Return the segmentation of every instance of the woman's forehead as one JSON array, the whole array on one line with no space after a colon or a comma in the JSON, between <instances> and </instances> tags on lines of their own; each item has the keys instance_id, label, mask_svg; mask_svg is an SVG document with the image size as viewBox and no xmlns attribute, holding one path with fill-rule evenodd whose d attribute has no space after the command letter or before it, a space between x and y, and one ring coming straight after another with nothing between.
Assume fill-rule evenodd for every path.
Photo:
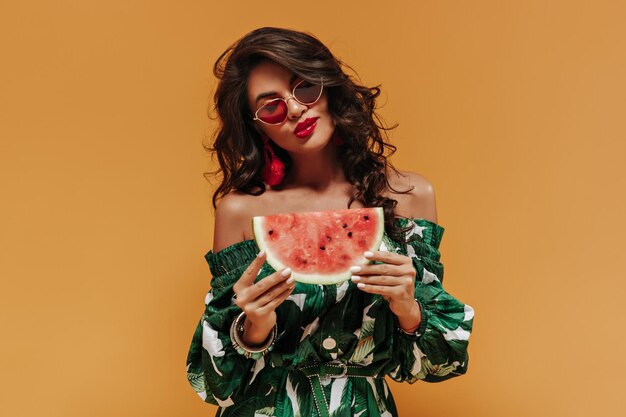
<instances>
[{"instance_id":1,"label":"woman's forehead","mask_svg":"<svg viewBox=\"0 0 626 417\"><path fill-rule=\"evenodd\" d=\"M284 91L289 91L292 85L298 78L297 74L285 67L272 61L263 61L252 70L248 78L247 87L249 102L252 107L255 107L258 95L267 95L267 93L275 93L278 95L282 95Z\"/></svg>"},{"instance_id":2,"label":"woman's forehead","mask_svg":"<svg viewBox=\"0 0 626 417\"><path fill-rule=\"evenodd\" d=\"M279 85L282 83L289 83L294 80L295 80L296 76L292 71L285 67L272 61L263 61L252 70L248 78L248 84L249 88L257 88L260 86L270 84Z\"/></svg>"}]
</instances>

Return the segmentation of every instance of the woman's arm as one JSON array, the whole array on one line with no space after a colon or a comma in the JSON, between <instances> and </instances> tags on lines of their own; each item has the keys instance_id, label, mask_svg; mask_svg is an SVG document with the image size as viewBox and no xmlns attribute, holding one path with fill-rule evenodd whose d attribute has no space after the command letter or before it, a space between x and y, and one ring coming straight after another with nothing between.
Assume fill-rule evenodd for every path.
<instances>
[{"instance_id":1,"label":"woman's arm","mask_svg":"<svg viewBox=\"0 0 626 417\"><path fill-rule=\"evenodd\" d=\"M389 181L391 185L395 190L402 191L410 191L407 193L392 194L388 196L397 200L396 215L403 217L424 219L434 223L438 223L435 191L433 186L429 179L422 175L411 171L400 171L401 176L396 175L394 171L390 171L388 175Z\"/></svg>"},{"instance_id":2,"label":"woman's arm","mask_svg":"<svg viewBox=\"0 0 626 417\"><path fill-rule=\"evenodd\" d=\"M468 354L467 349L473 323L474 310L445 291L442 286L443 272L439 251L442 229L438 228L426 232L420 240L407 244L405 251L409 256L388 252L376 252L371 259L384 263L367 267L365 271L373 274L371 279L363 272L358 285L364 291L381 295L386 299L395 318L397 329L393 338L394 351L398 366L389 373L393 380L412 383L420 379L430 382L437 382L466 373L468 364ZM437 224L434 188L424 177L408 172L408 177L415 188L405 197L404 214L424 225L418 218ZM412 232L422 234L426 228L414 223L417 228ZM410 204L413 208L407 208L406 204Z\"/></svg>"},{"instance_id":3,"label":"woman's arm","mask_svg":"<svg viewBox=\"0 0 626 417\"><path fill-rule=\"evenodd\" d=\"M214 248L208 258L213 273L212 288L205 298L205 310L194 334L187 361L187 370L189 381L195 390L205 401L225 407L234 405L246 399L245 393L252 378L252 368L258 360L245 357L233 346L230 331L234 321L240 313L245 312L244 333L241 337L243 344L251 348L261 344L267 339L276 322L274 309L289 295L295 286L294 281L289 281L289 275L278 272L262 277L258 275L266 258L253 253L250 246L233 246L238 243L243 229L242 222L246 222L245 205L239 204L240 200L231 198L221 201L216 210ZM257 377L254 384L260 383Z\"/></svg>"},{"instance_id":4,"label":"woman's arm","mask_svg":"<svg viewBox=\"0 0 626 417\"><path fill-rule=\"evenodd\" d=\"M244 231L250 228L251 217L249 211L249 205L245 196L235 192L231 192L220 199L216 206L214 227L213 252L217 253L221 250L245 239Z\"/></svg>"}]
</instances>

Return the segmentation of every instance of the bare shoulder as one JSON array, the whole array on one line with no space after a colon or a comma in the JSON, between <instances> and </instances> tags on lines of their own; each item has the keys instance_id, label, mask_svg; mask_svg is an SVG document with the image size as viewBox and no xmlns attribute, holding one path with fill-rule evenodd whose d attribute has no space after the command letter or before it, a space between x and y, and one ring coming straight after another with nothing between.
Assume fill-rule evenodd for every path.
<instances>
[{"instance_id":1,"label":"bare shoulder","mask_svg":"<svg viewBox=\"0 0 626 417\"><path fill-rule=\"evenodd\" d=\"M431 182L424 176L418 173L407 171L399 171L400 175L390 169L388 179L391 187L398 191L402 191L411 190L405 194L395 193L391 190L389 197L398 201L395 214L411 218L419 218L438 223L436 207L436 201L434 188Z\"/></svg>"},{"instance_id":2,"label":"bare shoulder","mask_svg":"<svg viewBox=\"0 0 626 417\"><path fill-rule=\"evenodd\" d=\"M251 208L251 201L254 197L250 195L236 191L233 191L222 197L217 203L215 211L215 222L214 231L213 252L216 253L224 248L245 240L245 234L246 228L250 228L249 223Z\"/></svg>"}]
</instances>

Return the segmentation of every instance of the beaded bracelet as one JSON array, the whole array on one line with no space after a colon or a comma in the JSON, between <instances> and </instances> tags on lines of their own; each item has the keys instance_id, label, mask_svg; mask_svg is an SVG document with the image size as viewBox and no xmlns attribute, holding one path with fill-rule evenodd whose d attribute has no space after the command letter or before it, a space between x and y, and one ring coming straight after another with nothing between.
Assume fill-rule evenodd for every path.
<instances>
[{"instance_id":1,"label":"beaded bracelet","mask_svg":"<svg viewBox=\"0 0 626 417\"><path fill-rule=\"evenodd\" d=\"M252 348L246 345L242 340L244 329L244 324L245 314L243 311L233 322L230 329L230 336L232 345L238 353L248 358L251 358L257 360L264 356L272 350L276 340L277 329L277 325L274 325L266 342L261 346Z\"/></svg>"}]
</instances>

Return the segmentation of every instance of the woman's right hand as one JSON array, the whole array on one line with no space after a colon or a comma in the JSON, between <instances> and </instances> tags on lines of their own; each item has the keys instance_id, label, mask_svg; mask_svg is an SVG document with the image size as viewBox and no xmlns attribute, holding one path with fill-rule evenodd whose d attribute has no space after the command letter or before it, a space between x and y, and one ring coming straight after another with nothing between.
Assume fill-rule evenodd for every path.
<instances>
[{"instance_id":1,"label":"woman's right hand","mask_svg":"<svg viewBox=\"0 0 626 417\"><path fill-rule=\"evenodd\" d=\"M266 258L265 251L261 251L257 257L253 260L233 287L236 305L240 307L245 314L243 342L251 346L260 345L266 340L277 321L275 310L291 293L295 287L295 281L291 276L291 270L287 268L267 276L255 283L253 283Z\"/></svg>"}]
</instances>

